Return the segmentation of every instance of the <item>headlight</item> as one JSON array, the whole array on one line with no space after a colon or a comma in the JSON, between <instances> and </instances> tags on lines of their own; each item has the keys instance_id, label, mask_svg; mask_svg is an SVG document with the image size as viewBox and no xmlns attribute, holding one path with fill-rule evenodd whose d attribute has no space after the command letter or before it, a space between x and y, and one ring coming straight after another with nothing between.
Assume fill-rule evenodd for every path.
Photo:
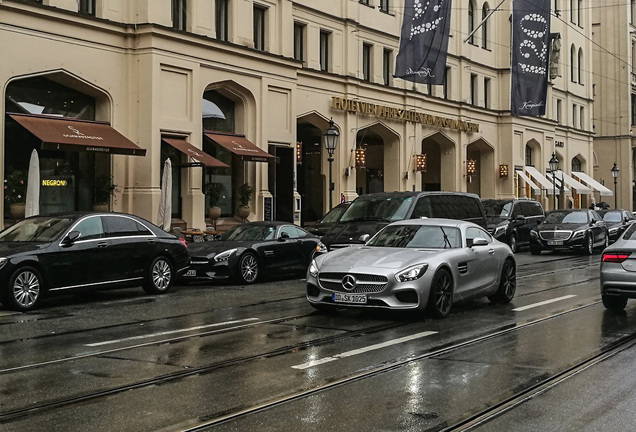
<instances>
[{"instance_id":1,"label":"headlight","mask_svg":"<svg viewBox=\"0 0 636 432\"><path fill-rule=\"evenodd\" d=\"M316 252L320 254L329 252L326 246L326 245L321 242L319 242L316 246L315 248Z\"/></svg>"},{"instance_id":2,"label":"headlight","mask_svg":"<svg viewBox=\"0 0 636 432\"><path fill-rule=\"evenodd\" d=\"M507 228L507 225L504 225L496 227L495 232L494 230L493 236L497 237L499 235L505 232Z\"/></svg>"},{"instance_id":3,"label":"headlight","mask_svg":"<svg viewBox=\"0 0 636 432\"><path fill-rule=\"evenodd\" d=\"M405 269L397 273L396 273L395 277L398 282L412 281L417 279L424 275L428 267L428 264L420 264Z\"/></svg>"},{"instance_id":4,"label":"headlight","mask_svg":"<svg viewBox=\"0 0 636 432\"><path fill-rule=\"evenodd\" d=\"M612 234L616 234L620 229L620 227L617 227L609 229L609 233Z\"/></svg>"},{"instance_id":5,"label":"headlight","mask_svg":"<svg viewBox=\"0 0 636 432\"><path fill-rule=\"evenodd\" d=\"M213 259L217 262L226 261L233 254L238 250L235 248L233 249L227 250L218 254Z\"/></svg>"},{"instance_id":6,"label":"headlight","mask_svg":"<svg viewBox=\"0 0 636 432\"><path fill-rule=\"evenodd\" d=\"M578 230L580 231L575 231L572 236L572 239L575 239L580 238L584 236L586 232L586 230Z\"/></svg>"},{"instance_id":7,"label":"headlight","mask_svg":"<svg viewBox=\"0 0 636 432\"><path fill-rule=\"evenodd\" d=\"M0 260L0 269L4 267L8 261L8 258L4 257L1 257Z\"/></svg>"},{"instance_id":8,"label":"headlight","mask_svg":"<svg viewBox=\"0 0 636 432\"><path fill-rule=\"evenodd\" d=\"M315 260L312 260L310 264L308 269L309 273L312 277L317 277L318 273L318 268L316 263Z\"/></svg>"},{"instance_id":9,"label":"headlight","mask_svg":"<svg viewBox=\"0 0 636 432\"><path fill-rule=\"evenodd\" d=\"M533 230L531 231L530 232L530 237L534 238L538 238L538 232L534 230Z\"/></svg>"}]
</instances>

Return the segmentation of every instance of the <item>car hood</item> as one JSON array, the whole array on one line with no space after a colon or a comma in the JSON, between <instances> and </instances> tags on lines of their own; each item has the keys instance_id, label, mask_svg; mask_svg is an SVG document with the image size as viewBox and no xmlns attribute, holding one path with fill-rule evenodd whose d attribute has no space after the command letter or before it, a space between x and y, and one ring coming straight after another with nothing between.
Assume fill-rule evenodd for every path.
<instances>
[{"instance_id":1,"label":"car hood","mask_svg":"<svg viewBox=\"0 0 636 432\"><path fill-rule=\"evenodd\" d=\"M537 228L538 231L564 230L576 231L580 230L584 230L589 228L589 224L585 223L584 224L572 223L565 223L563 224L540 224Z\"/></svg>"},{"instance_id":2,"label":"car hood","mask_svg":"<svg viewBox=\"0 0 636 432\"><path fill-rule=\"evenodd\" d=\"M0 242L0 256L4 257L24 253L26 253L38 250L50 244L50 242Z\"/></svg>"},{"instance_id":3,"label":"car hood","mask_svg":"<svg viewBox=\"0 0 636 432\"><path fill-rule=\"evenodd\" d=\"M354 220L356 221L339 222L335 224L326 232L322 238L322 242L328 245L335 243L361 243L359 239L362 235L367 234L371 236L375 235L380 229L389 224L389 221L381 221L375 220L371 221L363 220Z\"/></svg>"},{"instance_id":4,"label":"car hood","mask_svg":"<svg viewBox=\"0 0 636 432\"><path fill-rule=\"evenodd\" d=\"M321 256L320 266L322 271L332 272L342 272L357 271L354 269L375 268L399 270L411 265L425 262L433 257L440 256L440 250L436 249L413 249L359 246L359 247L344 248L333 251Z\"/></svg>"},{"instance_id":5,"label":"car hood","mask_svg":"<svg viewBox=\"0 0 636 432\"><path fill-rule=\"evenodd\" d=\"M261 242L259 241L220 241L209 241L190 243L188 246L188 252L192 255L209 255L213 256L219 253L235 248L249 248L256 244Z\"/></svg>"}]
</instances>

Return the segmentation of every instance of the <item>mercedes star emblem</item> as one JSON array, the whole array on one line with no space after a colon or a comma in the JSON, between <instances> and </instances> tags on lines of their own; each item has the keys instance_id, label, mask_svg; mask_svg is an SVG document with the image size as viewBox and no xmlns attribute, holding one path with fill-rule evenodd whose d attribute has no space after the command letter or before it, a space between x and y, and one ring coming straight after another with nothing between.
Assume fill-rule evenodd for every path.
<instances>
[{"instance_id":1,"label":"mercedes star emblem","mask_svg":"<svg viewBox=\"0 0 636 432\"><path fill-rule=\"evenodd\" d=\"M342 278L342 284L345 290L349 291L353 291L355 288L357 283L356 278L352 275L348 274Z\"/></svg>"}]
</instances>

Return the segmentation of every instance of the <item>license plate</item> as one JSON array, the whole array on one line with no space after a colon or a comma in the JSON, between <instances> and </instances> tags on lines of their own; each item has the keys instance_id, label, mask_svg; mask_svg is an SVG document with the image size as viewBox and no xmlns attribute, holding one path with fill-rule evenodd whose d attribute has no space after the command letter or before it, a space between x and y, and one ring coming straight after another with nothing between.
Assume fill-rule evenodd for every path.
<instances>
[{"instance_id":1,"label":"license plate","mask_svg":"<svg viewBox=\"0 0 636 432\"><path fill-rule=\"evenodd\" d=\"M186 277L196 277L196 270L187 270L185 274L183 275Z\"/></svg>"},{"instance_id":2,"label":"license plate","mask_svg":"<svg viewBox=\"0 0 636 432\"><path fill-rule=\"evenodd\" d=\"M350 303L365 304L367 303L367 299L366 295L362 294L345 294L333 293L332 298L333 302L344 303Z\"/></svg>"},{"instance_id":3,"label":"license plate","mask_svg":"<svg viewBox=\"0 0 636 432\"><path fill-rule=\"evenodd\" d=\"M551 246L563 245L563 241L555 240L549 240L547 244Z\"/></svg>"}]
</instances>

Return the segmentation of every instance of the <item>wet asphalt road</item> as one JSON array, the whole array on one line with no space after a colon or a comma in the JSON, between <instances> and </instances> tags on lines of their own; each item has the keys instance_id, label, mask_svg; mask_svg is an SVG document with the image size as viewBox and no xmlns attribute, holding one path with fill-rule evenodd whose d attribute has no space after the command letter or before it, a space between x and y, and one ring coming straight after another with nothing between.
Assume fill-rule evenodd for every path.
<instances>
[{"instance_id":1,"label":"wet asphalt road","mask_svg":"<svg viewBox=\"0 0 636 432\"><path fill-rule=\"evenodd\" d=\"M304 299L304 281L298 278L246 286L182 286L165 296L151 297L138 288L51 299L33 313L21 314L0 310L0 431L164 431L199 430L240 431L347 431L351 430L390 431L443 430L504 401L525 389L585 360L636 331L636 301L622 315L606 312L599 300L599 257L519 253L517 297L509 305L494 305L483 299L457 304L449 318L437 321L424 316L346 311L328 315L314 311ZM629 349L587 369L476 428L482 430L620 430L636 402L630 395L634 379L629 372L636 350Z\"/></svg>"}]
</instances>

